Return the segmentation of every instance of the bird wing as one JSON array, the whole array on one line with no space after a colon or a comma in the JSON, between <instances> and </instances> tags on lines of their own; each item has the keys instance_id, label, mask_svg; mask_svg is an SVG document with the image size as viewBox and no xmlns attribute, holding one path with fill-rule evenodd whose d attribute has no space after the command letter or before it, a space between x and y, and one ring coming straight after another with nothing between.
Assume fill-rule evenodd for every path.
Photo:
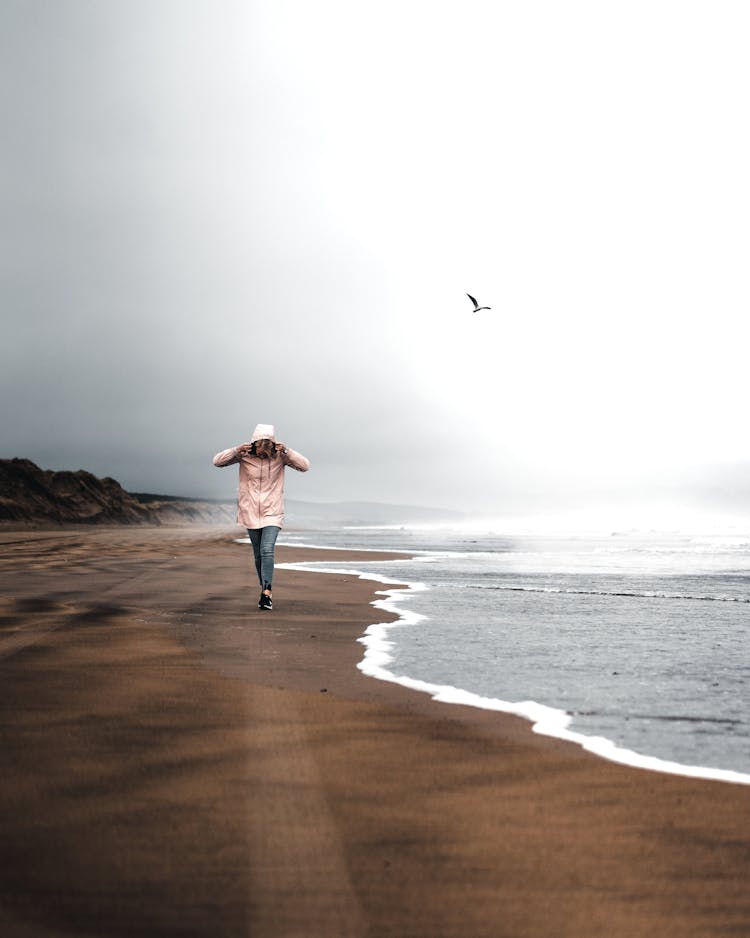
<instances>
[{"instance_id":1,"label":"bird wing","mask_svg":"<svg viewBox=\"0 0 750 938\"><path fill-rule=\"evenodd\" d=\"M466 295L467 295L474 305L476 309L478 306L477 300L474 297L467 293Z\"/></svg>"}]
</instances>

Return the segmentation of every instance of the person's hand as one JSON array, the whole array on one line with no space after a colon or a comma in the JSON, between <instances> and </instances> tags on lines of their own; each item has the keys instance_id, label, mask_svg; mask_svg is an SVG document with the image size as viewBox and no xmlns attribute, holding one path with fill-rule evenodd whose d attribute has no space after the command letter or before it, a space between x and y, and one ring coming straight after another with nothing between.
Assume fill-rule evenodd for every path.
<instances>
[{"instance_id":1,"label":"person's hand","mask_svg":"<svg viewBox=\"0 0 750 938\"><path fill-rule=\"evenodd\" d=\"M275 446L276 453L282 453L286 448L286 444L282 442L276 441Z\"/></svg>"},{"instance_id":2,"label":"person's hand","mask_svg":"<svg viewBox=\"0 0 750 938\"><path fill-rule=\"evenodd\" d=\"M252 444L248 443L244 443L237 446L236 449L237 455L240 456L249 455L252 451Z\"/></svg>"}]
</instances>

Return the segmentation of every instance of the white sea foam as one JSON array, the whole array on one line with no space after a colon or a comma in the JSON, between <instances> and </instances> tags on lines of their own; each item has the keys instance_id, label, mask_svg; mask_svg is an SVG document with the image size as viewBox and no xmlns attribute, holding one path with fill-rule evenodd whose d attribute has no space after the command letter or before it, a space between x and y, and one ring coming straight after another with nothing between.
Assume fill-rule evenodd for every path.
<instances>
[{"instance_id":1,"label":"white sea foam","mask_svg":"<svg viewBox=\"0 0 750 938\"><path fill-rule=\"evenodd\" d=\"M279 540L276 545L293 548L302 548L315 550L336 551L340 551L350 553L356 552L377 553L402 553L407 556L414 552L408 551L401 551L383 548L356 548L336 546L328 546L301 541L287 540ZM249 537L234 538L236 543L249 544L250 540ZM280 563L275 566L282 566Z\"/></svg>"},{"instance_id":2,"label":"white sea foam","mask_svg":"<svg viewBox=\"0 0 750 938\"><path fill-rule=\"evenodd\" d=\"M390 670L394 642L389 639L389 632L395 628L423 622L427 617L402 607L398 604L412 594L430 589L424 583L393 580L382 575L346 567L328 568L304 563L277 563L278 568L321 573L344 573L398 588L375 591L386 598L375 600L370 604L400 617L394 622L370 624L358 641L365 646L364 656L357 667L366 675L428 694L436 701L475 707L515 715L530 721L534 732L575 743L587 751L607 760L637 768L688 777L750 785L750 774L704 766L687 765L642 754L617 746L613 741L601 736L588 736L569 729L573 717L564 711L531 701L512 702L483 696L449 685L440 685L397 674Z\"/></svg>"},{"instance_id":3,"label":"white sea foam","mask_svg":"<svg viewBox=\"0 0 750 938\"><path fill-rule=\"evenodd\" d=\"M750 598L721 595L693 594L643 590L601 590L540 586L531 587L518 585L491 585L471 584L461 588L475 590L492 590L500 592L520 592L588 596L643 598L716 602L741 603L750 603Z\"/></svg>"}]
</instances>

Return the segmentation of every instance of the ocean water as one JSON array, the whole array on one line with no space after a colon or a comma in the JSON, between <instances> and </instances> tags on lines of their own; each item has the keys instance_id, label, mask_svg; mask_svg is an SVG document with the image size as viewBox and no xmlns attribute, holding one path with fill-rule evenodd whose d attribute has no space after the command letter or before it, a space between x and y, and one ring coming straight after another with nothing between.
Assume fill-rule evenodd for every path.
<instances>
[{"instance_id":1,"label":"ocean water","mask_svg":"<svg viewBox=\"0 0 750 938\"><path fill-rule=\"evenodd\" d=\"M415 551L414 558L356 564L358 573L384 581L382 606L402 614L395 625L379 625L375 609L361 668L368 674L422 689L441 700L475 704L522 715L533 721L536 731L573 740L607 758L658 770L750 783L750 533L645 533L506 536L491 530L404 527L285 531L280 543L358 549ZM351 564L326 562L305 564L307 569L352 570ZM409 583L412 589L387 592L387 582Z\"/></svg>"}]
</instances>

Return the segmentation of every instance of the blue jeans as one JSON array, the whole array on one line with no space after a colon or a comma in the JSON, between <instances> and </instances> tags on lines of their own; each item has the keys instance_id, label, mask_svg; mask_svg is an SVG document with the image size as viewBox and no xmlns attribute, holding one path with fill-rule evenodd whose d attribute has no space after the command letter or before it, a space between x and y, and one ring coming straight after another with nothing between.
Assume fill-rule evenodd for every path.
<instances>
[{"instance_id":1,"label":"blue jeans","mask_svg":"<svg viewBox=\"0 0 750 938\"><path fill-rule=\"evenodd\" d=\"M253 529L247 529L253 550L256 568L260 584L262 589L271 588L274 570L274 552L276 539L281 528L275 525L270 525L261 528Z\"/></svg>"}]
</instances>

